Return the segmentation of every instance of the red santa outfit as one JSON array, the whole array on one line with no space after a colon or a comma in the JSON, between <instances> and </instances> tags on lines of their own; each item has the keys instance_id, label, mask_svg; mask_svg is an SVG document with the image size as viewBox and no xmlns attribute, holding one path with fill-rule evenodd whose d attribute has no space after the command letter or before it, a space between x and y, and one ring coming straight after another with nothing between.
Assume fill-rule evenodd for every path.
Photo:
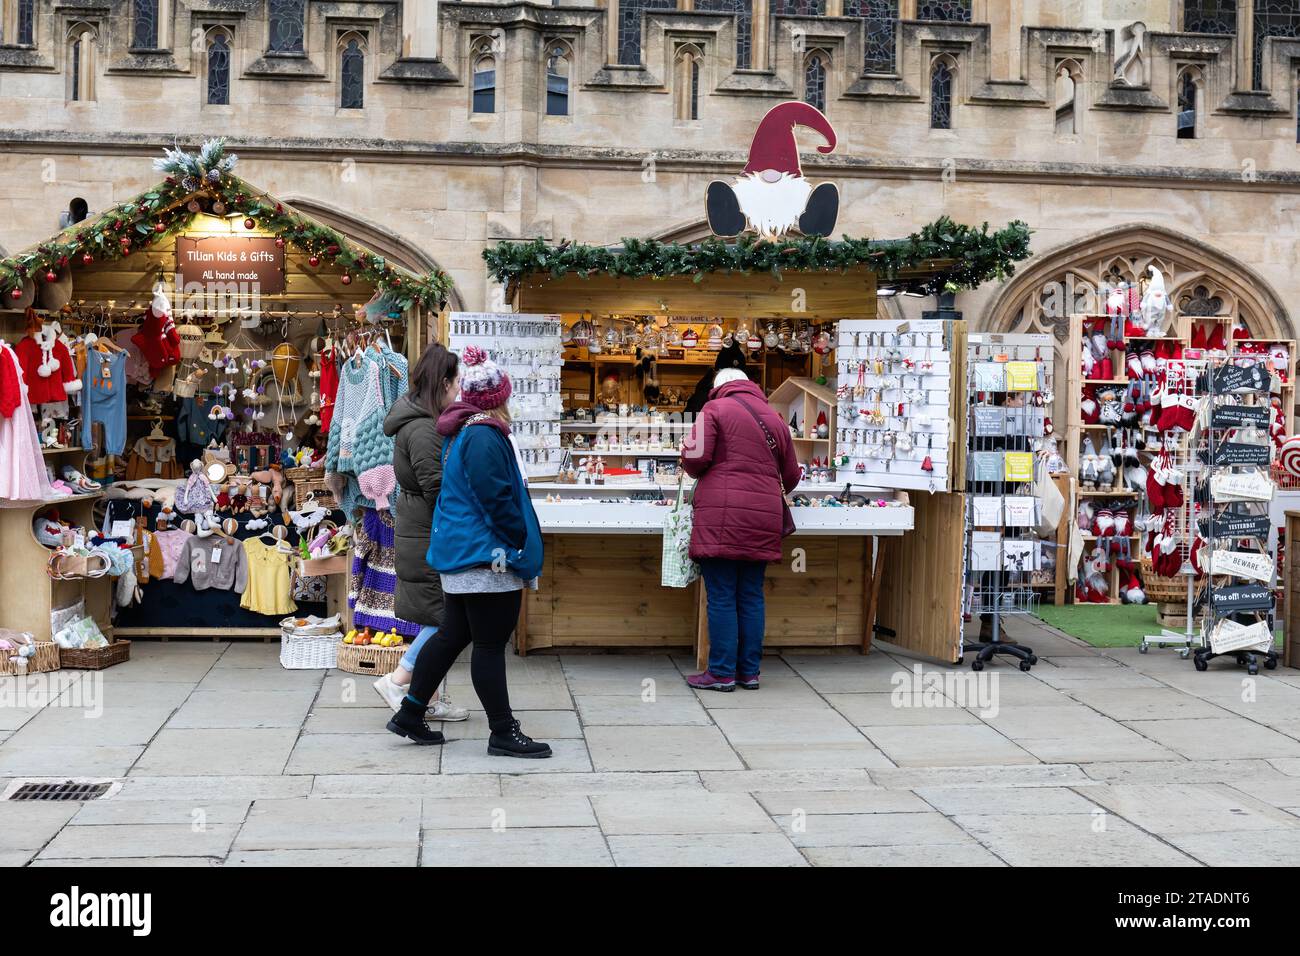
<instances>
[{"instance_id":1,"label":"red santa outfit","mask_svg":"<svg viewBox=\"0 0 1300 956\"><path fill-rule=\"evenodd\" d=\"M24 381L27 386L29 404L36 405L67 401L68 393L79 390L81 385L72 356L65 344L59 338L55 325L47 324L42 326L39 332L24 338L15 345L14 350L23 372Z\"/></svg>"},{"instance_id":2,"label":"red santa outfit","mask_svg":"<svg viewBox=\"0 0 1300 956\"><path fill-rule=\"evenodd\" d=\"M131 341L138 347L148 363L150 376L155 378L167 367L177 365L180 361L179 337L172 319L170 303L160 287L155 290L153 300L136 333L131 337Z\"/></svg>"}]
</instances>

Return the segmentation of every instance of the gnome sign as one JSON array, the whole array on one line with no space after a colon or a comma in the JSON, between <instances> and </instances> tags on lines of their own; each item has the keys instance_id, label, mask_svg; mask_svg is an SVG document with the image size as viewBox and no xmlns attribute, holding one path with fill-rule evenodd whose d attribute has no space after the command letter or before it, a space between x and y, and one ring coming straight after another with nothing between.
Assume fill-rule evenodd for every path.
<instances>
[{"instance_id":1,"label":"gnome sign","mask_svg":"<svg viewBox=\"0 0 1300 956\"><path fill-rule=\"evenodd\" d=\"M837 143L836 134L825 116L817 108L802 102L786 102L773 107L759 124L750 147L748 162L741 176L732 182L714 181L708 186L706 207L710 228L715 235L727 238L739 235L747 226L765 239L774 239L795 230L806 236L829 236L835 228L839 203L838 190L833 183L821 183L814 188L803 176L794 131L796 127L806 127L820 134L826 142L816 148L822 153L832 153Z\"/></svg>"}]
</instances>

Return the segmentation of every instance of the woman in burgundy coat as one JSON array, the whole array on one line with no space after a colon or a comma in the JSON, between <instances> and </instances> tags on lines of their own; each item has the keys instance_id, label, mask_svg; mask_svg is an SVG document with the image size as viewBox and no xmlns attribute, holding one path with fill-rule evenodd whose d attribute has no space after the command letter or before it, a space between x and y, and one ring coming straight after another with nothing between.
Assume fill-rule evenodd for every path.
<instances>
[{"instance_id":1,"label":"woman in burgundy coat","mask_svg":"<svg viewBox=\"0 0 1300 956\"><path fill-rule=\"evenodd\" d=\"M788 427L768 404L761 388L737 368L718 371L708 400L683 445L681 464L686 473L697 479L693 500L693 525L690 554L700 564L706 588L710 651L707 671L686 679L693 688L731 692L739 682L740 687L757 690L765 626L763 585L767 562L782 560L784 495L794 489L801 476Z\"/></svg>"}]
</instances>

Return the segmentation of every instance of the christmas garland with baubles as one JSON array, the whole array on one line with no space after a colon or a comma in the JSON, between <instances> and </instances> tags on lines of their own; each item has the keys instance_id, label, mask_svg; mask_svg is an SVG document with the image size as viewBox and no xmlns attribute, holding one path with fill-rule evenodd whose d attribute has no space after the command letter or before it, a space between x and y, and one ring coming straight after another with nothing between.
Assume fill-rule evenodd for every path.
<instances>
[{"instance_id":1,"label":"christmas garland with baubles","mask_svg":"<svg viewBox=\"0 0 1300 956\"><path fill-rule=\"evenodd\" d=\"M422 275L412 274L359 247L333 229L313 221L232 174L238 157L226 150L223 139L211 139L194 154L168 148L153 166L167 177L154 188L89 220L69 227L50 240L30 250L0 260L0 309L23 296L26 282L56 282L72 263L116 262L172 234L184 231L197 215L244 216L244 227L273 233L278 247L289 245L304 252L312 269L327 261L345 270L339 281L349 286L355 278L374 284L402 310L415 305L435 309L444 307L453 284L450 277L438 270Z\"/></svg>"},{"instance_id":2,"label":"christmas garland with baubles","mask_svg":"<svg viewBox=\"0 0 1300 956\"><path fill-rule=\"evenodd\" d=\"M540 239L524 242L503 242L482 252L491 278L510 287L527 276L545 274L557 279L571 272L585 278L595 275L637 278L693 275L697 283L710 273L769 273L779 279L783 272L845 271L858 266L868 266L883 281L890 281L905 271L939 259L946 263L938 271L908 284L907 290L932 295L975 287L992 279L1003 280L1014 273L1014 263L1030 257L1030 228L1019 219L993 232L986 221L980 228L960 224L945 216L901 240L842 239L834 242L821 237L793 237L771 242L747 235L731 243L714 237L689 245L645 239L623 239L621 247L590 246L565 241L553 246Z\"/></svg>"}]
</instances>

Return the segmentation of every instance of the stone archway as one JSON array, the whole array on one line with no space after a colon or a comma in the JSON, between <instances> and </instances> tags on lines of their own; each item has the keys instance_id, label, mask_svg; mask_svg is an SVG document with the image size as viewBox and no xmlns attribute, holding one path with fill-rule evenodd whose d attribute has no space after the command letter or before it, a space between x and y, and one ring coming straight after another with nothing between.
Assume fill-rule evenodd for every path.
<instances>
[{"instance_id":1,"label":"stone archway","mask_svg":"<svg viewBox=\"0 0 1300 956\"><path fill-rule=\"evenodd\" d=\"M1251 267L1198 240L1151 223L1136 223L1095 233L1036 256L988 305L978 327L997 332L1047 332L1063 343L1067 336L1069 314L1100 311L1097 291L1106 281L1132 280L1146 274L1147 265L1154 265L1164 273L1172 300L1181 312L1197 315L1233 315L1244 321L1254 338L1295 339L1295 328L1287 311L1273 289Z\"/></svg>"}]
</instances>

